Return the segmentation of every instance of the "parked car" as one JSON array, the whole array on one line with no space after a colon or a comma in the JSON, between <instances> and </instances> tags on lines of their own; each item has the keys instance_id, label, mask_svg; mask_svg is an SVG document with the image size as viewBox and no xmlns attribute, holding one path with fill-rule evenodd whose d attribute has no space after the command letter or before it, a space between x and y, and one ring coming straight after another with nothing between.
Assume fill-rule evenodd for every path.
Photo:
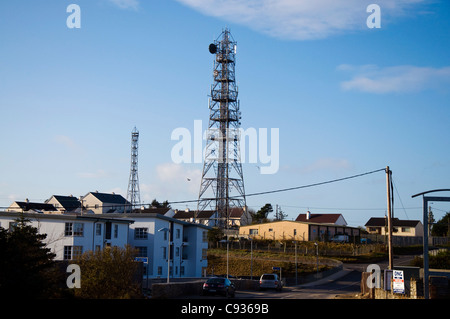
<instances>
[{"instance_id":1,"label":"parked car","mask_svg":"<svg viewBox=\"0 0 450 319\"><path fill-rule=\"evenodd\" d=\"M349 236L347 235L336 235L330 239L330 241L335 242L349 242Z\"/></svg>"},{"instance_id":2,"label":"parked car","mask_svg":"<svg viewBox=\"0 0 450 319\"><path fill-rule=\"evenodd\" d=\"M260 283L260 289L276 289L277 291L281 291L282 289L282 282L278 275L273 273L271 274L263 274L260 278L259 285Z\"/></svg>"},{"instance_id":3,"label":"parked car","mask_svg":"<svg viewBox=\"0 0 450 319\"><path fill-rule=\"evenodd\" d=\"M212 277L207 280L203 285L202 292L203 295L212 294L222 294L226 297L234 297L235 295L236 288L234 283L232 283L229 279L221 277Z\"/></svg>"}]
</instances>

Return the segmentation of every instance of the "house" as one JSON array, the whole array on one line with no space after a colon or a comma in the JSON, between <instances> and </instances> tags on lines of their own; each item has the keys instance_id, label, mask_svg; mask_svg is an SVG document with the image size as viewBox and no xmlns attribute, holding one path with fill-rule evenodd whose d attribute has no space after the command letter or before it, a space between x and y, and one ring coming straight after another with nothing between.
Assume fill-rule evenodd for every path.
<instances>
[{"instance_id":1,"label":"house","mask_svg":"<svg viewBox=\"0 0 450 319\"><path fill-rule=\"evenodd\" d=\"M401 220L397 218L392 218L393 231L392 235L395 236L419 236L419 237L424 235L423 224L418 220ZM387 229L387 217L371 217L365 225L366 229L369 234L386 235L388 234Z\"/></svg>"},{"instance_id":2,"label":"house","mask_svg":"<svg viewBox=\"0 0 450 319\"><path fill-rule=\"evenodd\" d=\"M292 221L283 220L272 222L242 226L239 229L239 237L260 239L283 240L314 241L325 241L339 234L344 234L350 236L348 237L360 236L360 230L357 228L341 225L326 224L301 221Z\"/></svg>"},{"instance_id":3,"label":"house","mask_svg":"<svg viewBox=\"0 0 450 319\"><path fill-rule=\"evenodd\" d=\"M43 203L29 202L27 198L25 201L16 201L11 204L7 209L8 212L20 212L18 213L29 212L44 213L53 212L57 212L57 209L51 204L47 203Z\"/></svg>"},{"instance_id":4,"label":"house","mask_svg":"<svg viewBox=\"0 0 450 319\"><path fill-rule=\"evenodd\" d=\"M97 191L95 192L91 192L82 197L81 201L83 205L83 210L92 210L96 214L122 213L129 209L131 210L131 203L128 201L121 195L113 193L100 193Z\"/></svg>"},{"instance_id":5,"label":"house","mask_svg":"<svg viewBox=\"0 0 450 319\"><path fill-rule=\"evenodd\" d=\"M81 210L81 202L75 197L71 195L70 196L54 195L51 198L45 201L46 204L50 204L54 206L59 212L64 213L75 213L75 212L79 213Z\"/></svg>"},{"instance_id":6,"label":"house","mask_svg":"<svg viewBox=\"0 0 450 319\"><path fill-rule=\"evenodd\" d=\"M168 270L167 263L168 256L170 256L170 277L176 278L187 277L201 277L205 271L207 266L207 251L208 247L207 232L211 228L200 224L187 222L152 212L150 208L146 212L123 214L108 214L108 216L133 220L135 222L130 226L129 241L131 245L138 249L138 257L148 257L148 264L145 265L144 273L150 278L166 278ZM170 243L170 253L169 250L169 241Z\"/></svg>"},{"instance_id":7,"label":"house","mask_svg":"<svg viewBox=\"0 0 450 319\"><path fill-rule=\"evenodd\" d=\"M342 226L346 226L347 224L342 214L311 214L309 211L305 214L299 214L297 218L296 217L296 221L303 222L308 222L324 224L330 224Z\"/></svg>"},{"instance_id":8,"label":"house","mask_svg":"<svg viewBox=\"0 0 450 319\"><path fill-rule=\"evenodd\" d=\"M172 217L188 222L193 222L198 223L212 227L219 225L219 217L217 211L213 210L206 210L198 212L196 211L191 211L187 209L183 211L175 210L175 215ZM251 223L252 219L251 215L248 213L247 209L244 209L235 207L230 210L229 217L229 226L234 227L232 226L238 227L242 225L247 225Z\"/></svg>"},{"instance_id":9,"label":"house","mask_svg":"<svg viewBox=\"0 0 450 319\"><path fill-rule=\"evenodd\" d=\"M217 225L217 220L218 216L216 211L210 210L206 210L199 212L191 211L188 209L184 210L175 210L175 213L173 217L174 218L182 221L189 222L193 223L193 222L211 227L213 227Z\"/></svg>"},{"instance_id":10,"label":"house","mask_svg":"<svg viewBox=\"0 0 450 319\"><path fill-rule=\"evenodd\" d=\"M129 226L134 221L126 219L118 219L106 217L100 218L94 215L89 216L56 214L26 213L22 215L31 222L31 226L37 228L39 233L48 235L44 241L54 254L56 254L55 260L72 260L86 251L100 250L109 246L115 246L124 247L129 243L128 238ZM13 231L19 216L16 212L0 212L0 227Z\"/></svg>"}]
</instances>

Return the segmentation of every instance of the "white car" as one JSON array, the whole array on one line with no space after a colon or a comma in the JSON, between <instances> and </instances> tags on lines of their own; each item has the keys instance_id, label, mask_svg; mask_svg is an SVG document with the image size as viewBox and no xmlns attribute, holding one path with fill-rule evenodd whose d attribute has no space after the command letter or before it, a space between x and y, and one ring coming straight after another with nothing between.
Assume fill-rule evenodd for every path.
<instances>
[{"instance_id":1,"label":"white car","mask_svg":"<svg viewBox=\"0 0 450 319\"><path fill-rule=\"evenodd\" d=\"M276 289L277 291L281 291L282 287L282 282L277 274L271 273L273 274L263 274L260 278L260 282L259 280L260 285L260 289Z\"/></svg>"}]
</instances>

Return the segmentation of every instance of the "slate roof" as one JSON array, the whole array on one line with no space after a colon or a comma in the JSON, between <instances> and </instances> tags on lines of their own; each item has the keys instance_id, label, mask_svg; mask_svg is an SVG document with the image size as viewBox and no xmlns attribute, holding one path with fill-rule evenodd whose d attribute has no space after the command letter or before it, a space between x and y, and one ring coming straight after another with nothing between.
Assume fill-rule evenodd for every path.
<instances>
[{"instance_id":1,"label":"slate roof","mask_svg":"<svg viewBox=\"0 0 450 319\"><path fill-rule=\"evenodd\" d=\"M41 203L25 202L21 202L17 201L15 203L24 211L32 210L45 211L57 211L55 207L51 204Z\"/></svg>"},{"instance_id":2,"label":"slate roof","mask_svg":"<svg viewBox=\"0 0 450 319\"><path fill-rule=\"evenodd\" d=\"M340 216L343 216L340 214L310 214L310 218L308 219L306 218L307 214L299 214L295 221L306 222L317 223L330 224L334 224L338 220Z\"/></svg>"},{"instance_id":3,"label":"slate roof","mask_svg":"<svg viewBox=\"0 0 450 319\"><path fill-rule=\"evenodd\" d=\"M95 192L91 192L87 195L91 194L95 197L100 201L104 203L121 204L130 204L123 196L118 194L104 193Z\"/></svg>"},{"instance_id":4,"label":"slate roof","mask_svg":"<svg viewBox=\"0 0 450 319\"><path fill-rule=\"evenodd\" d=\"M392 218L392 225L396 227L403 227L401 226L408 227L416 227L419 222L421 221L417 220L401 220L397 218ZM387 221L385 217L373 217L369 219L369 221L364 225L367 227L383 227L387 225Z\"/></svg>"},{"instance_id":5,"label":"slate roof","mask_svg":"<svg viewBox=\"0 0 450 319\"><path fill-rule=\"evenodd\" d=\"M61 205L64 209L68 212L75 210L78 208L80 208L80 202L76 197L72 196L53 195L53 196Z\"/></svg>"}]
</instances>

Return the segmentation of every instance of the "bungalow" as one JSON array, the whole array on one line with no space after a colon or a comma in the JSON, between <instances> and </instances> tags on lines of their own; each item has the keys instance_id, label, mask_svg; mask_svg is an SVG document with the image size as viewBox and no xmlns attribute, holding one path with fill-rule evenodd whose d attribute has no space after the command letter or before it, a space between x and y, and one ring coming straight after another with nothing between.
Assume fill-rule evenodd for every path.
<instances>
[{"instance_id":1,"label":"bungalow","mask_svg":"<svg viewBox=\"0 0 450 319\"><path fill-rule=\"evenodd\" d=\"M11 212L21 213L25 212L36 213L40 213L57 212L57 210L52 204L48 203L43 203L29 202L27 198L25 201L16 201L14 202L8 207L6 211Z\"/></svg>"},{"instance_id":2,"label":"bungalow","mask_svg":"<svg viewBox=\"0 0 450 319\"><path fill-rule=\"evenodd\" d=\"M217 211L211 210L206 210L198 212L187 209L183 211L175 210L174 218L182 220L188 222L193 222L213 227L217 226L219 224L218 221L219 219ZM237 227L250 224L252 220L251 216L246 209L236 208L231 208L229 216L229 226L232 227L234 226Z\"/></svg>"},{"instance_id":3,"label":"bungalow","mask_svg":"<svg viewBox=\"0 0 450 319\"><path fill-rule=\"evenodd\" d=\"M59 212L64 213L80 212L81 204L81 202L75 197L71 195L70 196L54 195L51 198L45 201L46 204L52 204Z\"/></svg>"},{"instance_id":4,"label":"bungalow","mask_svg":"<svg viewBox=\"0 0 450 319\"><path fill-rule=\"evenodd\" d=\"M122 213L124 213L127 207L131 207L131 203L128 201L121 195L113 193L100 193L97 191L95 192L91 192L82 197L81 201L83 205L83 210L92 210L96 214Z\"/></svg>"},{"instance_id":5,"label":"bungalow","mask_svg":"<svg viewBox=\"0 0 450 319\"><path fill-rule=\"evenodd\" d=\"M342 214L311 214L309 211L305 214L299 214L297 218L296 217L296 221L303 222L307 222L325 224L330 224L342 226L346 226L347 224Z\"/></svg>"},{"instance_id":6,"label":"bungalow","mask_svg":"<svg viewBox=\"0 0 450 319\"><path fill-rule=\"evenodd\" d=\"M401 220L397 218L392 218L393 231L392 236L424 236L423 224L418 220ZM386 235L388 234L387 229L387 219L384 217L371 217L365 225L366 229L369 234Z\"/></svg>"},{"instance_id":7,"label":"bungalow","mask_svg":"<svg viewBox=\"0 0 450 319\"><path fill-rule=\"evenodd\" d=\"M298 221L291 221L283 220L279 221L243 226L239 227L239 236L247 238L250 237L256 239L287 240L310 241L325 241L339 234L349 235L349 237L356 236L360 236L360 232L359 228L339 225L317 223Z\"/></svg>"}]
</instances>

